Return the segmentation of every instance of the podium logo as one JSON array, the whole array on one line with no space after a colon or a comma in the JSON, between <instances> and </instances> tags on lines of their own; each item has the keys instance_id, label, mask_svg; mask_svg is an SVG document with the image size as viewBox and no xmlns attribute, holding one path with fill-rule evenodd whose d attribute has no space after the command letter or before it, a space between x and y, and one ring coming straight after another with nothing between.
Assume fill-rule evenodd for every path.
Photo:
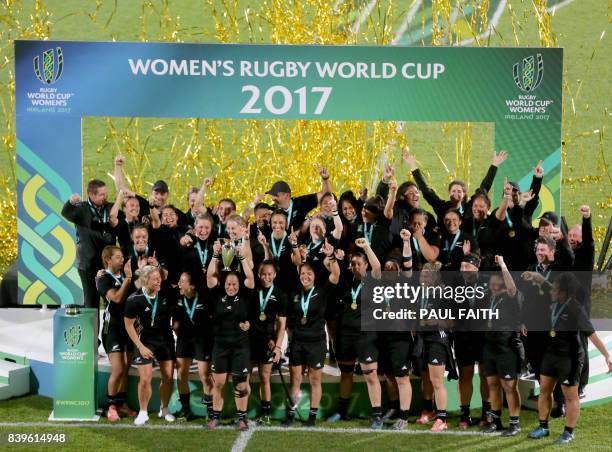
<instances>
[{"instance_id":1,"label":"podium logo","mask_svg":"<svg viewBox=\"0 0 612 452\"><path fill-rule=\"evenodd\" d=\"M66 329L63 334L65 342L68 346L72 348L79 344L82 336L82 331L80 325L75 325Z\"/></svg>"},{"instance_id":2,"label":"podium logo","mask_svg":"<svg viewBox=\"0 0 612 452\"><path fill-rule=\"evenodd\" d=\"M45 84L52 84L59 80L63 71L63 55L61 47L57 47L56 49L50 49L43 52L42 57L42 63L39 54L33 58L34 73L39 81Z\"/></svg>"},{"instance_id":3,"label":"podium logo","mask_svg":"<svg viewBox=\"0 0 612 452\"><path fill-rule=\"evenodd\" d=\"M533 55L523 58L522 62L515 63L513 67L513 74L515 83L519 89L525 92L533 92L542 82L544 71L543 56L539 53L534 56Z\"/></svg>"}]
</instances>

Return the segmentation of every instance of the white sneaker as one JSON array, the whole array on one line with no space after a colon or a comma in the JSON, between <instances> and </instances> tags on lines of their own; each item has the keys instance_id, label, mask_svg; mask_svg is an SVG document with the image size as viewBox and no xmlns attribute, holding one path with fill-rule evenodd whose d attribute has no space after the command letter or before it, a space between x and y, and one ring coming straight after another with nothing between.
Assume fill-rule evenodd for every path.
<instances>
[{"instance_id":1,"label":"white sneaker","mask_svg":"<svg viewBox=\"0 0 612 452\"><path fill-rule=\"evenodd\" d=\"M138 426L141 426L145 424L149 419L148 413L146 412L140 411L134 421L134 424Z\"/></svg>"},{"instance_id":2,"label":"white sneaker","mask_svg":"<svg viewBox=\"0 0 612 452\"><path fill-rule=\"evenodd\" d=\"M161 408L158 414L158 418L162 418L166 420L168 422L174 422L175 420L175 416L170 413L168 407L164 407L166 408Z\"/></svg>"}]
</instances>

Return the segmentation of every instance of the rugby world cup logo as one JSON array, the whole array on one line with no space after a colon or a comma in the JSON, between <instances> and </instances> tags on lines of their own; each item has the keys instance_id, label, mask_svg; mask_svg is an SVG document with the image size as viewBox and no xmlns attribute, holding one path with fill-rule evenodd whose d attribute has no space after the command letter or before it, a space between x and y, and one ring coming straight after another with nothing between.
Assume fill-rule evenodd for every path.
<instances>
[{"instance_id":1,"label":"rugby world cup logo","mask_svg":"<svg viewBox=\"0 0 612 452\"><path fill-rule=\"evenodd\" d=\"M64 330L64 338L65 342L68 346L72 348L79 344L82 336L82 331L80 325L74 325Z\"/></svg>"},{"instance_id":2,"label":"rugby world cup logo","mask_svg":"<svg viewBox=\"0 0 612 452\"><path fill-rule=\"evenodd\" d=\"M533 55L523 58L522 62L515 63L513 67L513 74L515 83L519 89L525 92L532 92L541 84L544 72L543 56L539 53L534 56Z\"/></svg>"},{"instance_id":3,"label":"rugby world cup logo","mask_svg":"<svg viewBox=\"0 0 612 452\"><path fill-rule=\"evenodd\" d=\"M35 56L33 60L34 72L39 81L45 84L52 84L59 80L63 71L63 55L61 47L57 47L56 49L49 49L43 52L42 57L42 63L39 55Z\"/></svg>"}]
</instances>

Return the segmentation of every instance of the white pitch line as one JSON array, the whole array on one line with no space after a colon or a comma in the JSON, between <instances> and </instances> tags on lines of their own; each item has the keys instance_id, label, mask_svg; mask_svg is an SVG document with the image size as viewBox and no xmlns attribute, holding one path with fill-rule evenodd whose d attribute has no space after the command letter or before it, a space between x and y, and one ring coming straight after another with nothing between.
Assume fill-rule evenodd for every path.
<instances>
[{"instance_id":1,"label":"white pitch line","mask_svg":"<svg viewBox=\"0 0 612 452\"><path fill-rule=\"evenodd\" d=\"M377 2L377 0L371 0L368 4L361 12L359 18L355 21L351 27L351 32L355 34L359 31L361 26L366 20L371 13L373 9Z\"/></svg>"},{"instance_id":2,"label":"white pitch line","mask_svg":"<svg viewBox=\"0 0 612 452\"><path fill-rule=\"evenodd\" d=\"M395 36L390 45L397 45L397 44L403 36L422 4L424 0L414 0L413 4L408 11L402 23L396 32Z\"/></svg>"},{"instance_id":3,"label":"white pitch line","mask_svg":"<svg viewBox=\"0 0 612 452\"><path fill-rule=\"evenodd\" d=\"M240 445L239 441L243 440L244 448L254 432L304 432L327 433L348 433L367 434L380 433L385 434L416 435L427 434L447 436L484 436L488 437L499 436L501 433L487 434L477 431L446 431L438 433L434 433L428 430L421 430L407 429L398 431L389 429L379 430L375 430L367 428L340 428L318 427L284 427L280 426L262 427L250 426L249 430L245 432L241 432L239 437L234 444L232 450L245 450L233 448ZM194 430L203 431L207 429L202 424L193 425L177 424L146 424L142 426L138 426L131 424L103 424L81 423L43 422L4 422L0 424L0 428L23 428L46 427L60 430L64 428L121 429L169 430ZM223 430L237 430L232 426L221 426L216 429Z\"/></svg>"},{"instance_id":4,"label":"white pitch line","mask_svg":"<svg viewBox=\"0 0 612 452\"><path fill-rule=\"evenodd\" d=\"M554 16L555 11L569 5L575 1L576 0L566 0L562 2L551 6L547 8L547 12L549 12L553 14Z\"/></svg>"},{"instance_id":5,"label":"white pitch line","mask_svg":"<svg viewBox=\"0 0 612 452\"><path fill-rule=\"evenodd\" d=\"M469 38L462 41L458 44L461 46L468 44L470 44L478 39L478 40L486 38L490 36L494 29L498 24L502 16L508 0L502 0L499 4L494 14L489 23L485 32L475 37Z\"/></svg>"},{"instance_id":6,"label":"white pitch line","mask_svg":"<svg viewBox=\"0 0 612 452\"><path fill-rule=\"evenodd\" d=\"M249 430L241 432L240 434L233 444L230 452L244 452L248 443L256 429L251 427Z\"/></svg>"}]
</instances>

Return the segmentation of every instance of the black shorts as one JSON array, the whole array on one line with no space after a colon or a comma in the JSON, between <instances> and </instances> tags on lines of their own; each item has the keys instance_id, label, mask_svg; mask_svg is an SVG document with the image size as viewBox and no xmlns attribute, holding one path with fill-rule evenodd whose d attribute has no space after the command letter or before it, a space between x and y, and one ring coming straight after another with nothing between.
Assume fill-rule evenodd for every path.
<instances>
[{"instance_id":1,"label":"black shorts","mask_svg":"<svg viewBox=\"0 0 612 452\"><path fill-rule=\"evenodd\" d=\"M518 378L520 376L522 364L524 360L524 351L522 343L518 337L512 337L506 340L498 341L486 340L483 352L484 371L486 376L496 376L505 380L510 380Z\"/></svg>"},{"instance_id":2,"label":"black shorts","mask_svg":"<svg viewBox=\"0 0 612 452\"><path fill-rule=\"evenodd\" d=\"M263 337L250 336L250 357L252 362L260 364L273 364L273 355L270 354L271 350L269 344L269 340Z\"/></svg>"},{"instance_id":3,"label":"black shorts","mask_svg":"<svg viewBox=\"0 0 612 452\"><path fill-rule=\"evenodd\" d=\"M164 361L175 360L175 350L173 337L165 340L153 341L143 341L143 344L152 351L154 355L154 359L146 359L142 357L137 347L135 347L133 362L134 365L140 365L151 364L155 361L159 362Z\"/></svg>"},{"instance_id":4,"label":"black shorts","mask_svg":"<svg viewBox=\"0 0 612 452\"><path fill-rule=\"evenodd\" d=\"M484 335L479 332L459 332L454 334L453 342L453 346L458 367L474 366L477 363L483 363Z\"/></svg>"},{"instance_id":5,"label":"black shorts","mask_svg":"<svg viewBox=\"0 0 612 452\"><path fill-rule=\"evenodd\" d=\"M102 339L102 344L107 355L116 352L126 352L130 353L134 351L134 346L123 324L108 324L108 327L103 326Z\"/></svg>"},{"instance_id":6,"label":"black shorts","mask_svg":"<svg viewBox=\"0 0 612 452\"><path fill-rule=\"evenodd\" d=\"M214 340L212 336L198 336L194 338L195 352L195 360L203 362L210 362L212 359L212 352L213 348Z\"/></svg>"},{"instance_id":7,"label":"black shorts","mask_svg":"<svg viewBox=\"0 0 612 452\"><path fill-rule=\"evenodd\" d=\"M379 354L377 343L377 334L374 332L349 332L343 330L339 331L336 346L336 357L338 361L353 361L357 360L363 364L368 364L378 362Z\"/></svg>"},{"instance_id":8,"label":"black shorts","mask_svg":"<svg viewBox=\"0 0 612 452\"><path fill-rule=\"evenodd\" d=\"M540 374L544 376L556 378L560 384L567 386L574 386L579 384L581 372L584 362L584 357L582 353L576 356L564 355L549 352L545 352L542 362Z\"/></svg>"},{"instance_id":9,"label":"black shorts","mask_svg":"<svg viewBox=\"0 0 612 452\"><path fill-rule=\"evenodd\" d=\"M212 353L211 372L219 374L227 373L231 372L233 376L249 375L251 368L249 340L243 340L236 342L223 342L218 340L214 342Z\"/></svg>"},{"instance_id":10,"label":"black shorts","mask_svg":"<svg viewBox=\"0 0 612 452\"><path fill-rule=\"evenodd\" d=\"M288 354L289 358L289 364L292 366L307 366L314 369L323 369L327 349L325 341L301 342L293 341L290 345Z\"/></svg>"},{"instance_id":11,"label":"black shorts","mask_svg":"<svg viewBox=\"0 0 612 452\"><path fill-rule=\"evenodd\" d=\"M397 377L404 377L409 376L412 368L413 348L414 343L411 337L408 337L404 340L392 340L385 343L387 358L386 370L394 376Z\"/></svg>"},{"instance_id":12,"label":"black shorts","mask_svg":"<svg viewBox=\"0 0 612 452\"><path fill-rule=\"evenodd\" d=\"M423 366L422 370L426 370L428 365L445 365L447 360L447 344L442 342L432 341L425 341L424 346L422 365Z\"/></svg>"}]
</instances>

